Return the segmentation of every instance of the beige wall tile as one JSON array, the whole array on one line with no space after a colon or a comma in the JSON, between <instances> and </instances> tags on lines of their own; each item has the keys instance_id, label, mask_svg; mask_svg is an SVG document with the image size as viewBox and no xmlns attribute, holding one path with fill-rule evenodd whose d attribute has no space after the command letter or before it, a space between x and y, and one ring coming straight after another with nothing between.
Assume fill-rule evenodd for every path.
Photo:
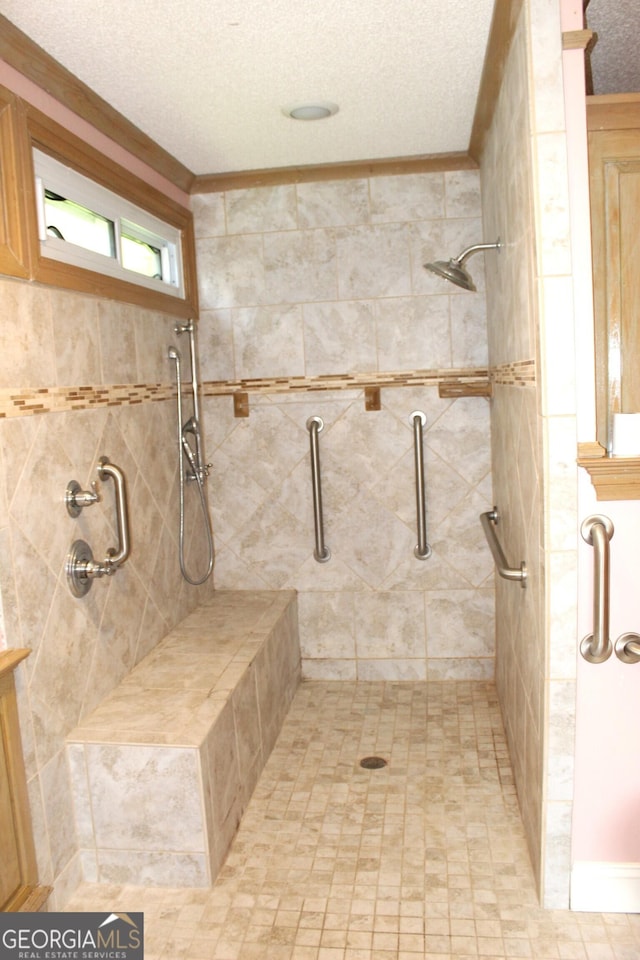
<instances>
[{"instance_id":1,"label":"beige wall tile","mask_svg":"<svg viewBox=\"0 0 640 960\"><path fill-rule=\"evenodd\" d=\"M299 225L300 229L336 226L367 223L370 219L369 181L362 179L303 183L296 186Z\"/></svg>"},{"instance_id":2,"label":"beige wall tile","mask_svg":"<svg viewBox=\"0 0 640 960\"><path fill-rule=\"evenodd\" d=\"M273 231L292 230L297 228L296 194L294 185L274 186L228 191L225 196L227 234L265 233Z\"/></svg>"}]
</instances>

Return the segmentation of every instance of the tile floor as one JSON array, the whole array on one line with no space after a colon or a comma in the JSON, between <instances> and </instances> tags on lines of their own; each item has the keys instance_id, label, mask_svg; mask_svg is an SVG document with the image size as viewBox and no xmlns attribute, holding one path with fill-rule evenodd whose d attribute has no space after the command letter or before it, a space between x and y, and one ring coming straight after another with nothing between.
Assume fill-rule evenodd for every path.
<instances>
[{"instance_id":1,"label":"tile floor","mask_svg":"<svg viewBox=\"0 0 640 960\"><path fill-rule=\"evenodd\" d=\"M480 682L360 683L309 681L301 685L275 748L265 768L223 870L212 890L82 885L66 909L145 912L145 960L418 960L529 958L536 960L637 960L640 956L640 915L546 912L538 906L493 683ZM361 757L381 756L389 762L383 769L361 769Z\"/></svg>"}]
</instances>

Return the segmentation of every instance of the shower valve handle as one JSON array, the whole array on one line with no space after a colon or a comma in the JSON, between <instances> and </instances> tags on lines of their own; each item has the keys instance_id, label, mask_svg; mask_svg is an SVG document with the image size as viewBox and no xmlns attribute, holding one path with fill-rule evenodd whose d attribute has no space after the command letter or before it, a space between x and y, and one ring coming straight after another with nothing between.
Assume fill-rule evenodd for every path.
<instances>
[{"instance_id":1,"label":"shower valve handle","mask_svg":"<svg viewBox=\"0 0 640 960\"><path fill-rule=\"evenodd\" d=\"M84 508L98 502L100 498L97 492L97 481L91 481L91 490L82 490L79 483L74 480L69 482L65 494L65 501L69 515L76 519Z\"/></svg>"}]
</instances>

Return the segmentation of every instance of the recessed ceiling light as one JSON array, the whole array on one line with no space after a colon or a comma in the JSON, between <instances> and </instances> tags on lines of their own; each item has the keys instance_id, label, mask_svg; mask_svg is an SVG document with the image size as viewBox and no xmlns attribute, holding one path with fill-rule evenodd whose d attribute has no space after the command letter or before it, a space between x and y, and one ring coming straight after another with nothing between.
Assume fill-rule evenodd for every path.
<instances>
[{"instance_id":1,"label":"recessed ceiling light","mask_svg":"<svg viewBox=\"0 0 640 960\"><path fill-rule=\"evenodd\" d=\"M287 116L296 120L317 120L327 118L337 113L340 108L334 102L321 102L299 103L283 108L282 112Z\"/></svg>"}]
</instances>

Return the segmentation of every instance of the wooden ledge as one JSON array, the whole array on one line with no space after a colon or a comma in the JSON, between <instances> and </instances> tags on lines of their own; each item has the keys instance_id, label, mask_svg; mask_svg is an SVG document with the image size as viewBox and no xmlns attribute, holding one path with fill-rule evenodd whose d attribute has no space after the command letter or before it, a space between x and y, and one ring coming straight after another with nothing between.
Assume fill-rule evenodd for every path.
<instances>
[{"instance_id":1,"label":"wooden ledge","mask_svg":"<svg viewBox=\"0 0 640 960\"><path fill-rule=\"evenodd\" d=\"M587 470L596 493L597 500L631 500L640 499L640 458L612 457L607 456L604 448L597 444L579 444L577 464Z\"/></svg>"}]
</instances>

